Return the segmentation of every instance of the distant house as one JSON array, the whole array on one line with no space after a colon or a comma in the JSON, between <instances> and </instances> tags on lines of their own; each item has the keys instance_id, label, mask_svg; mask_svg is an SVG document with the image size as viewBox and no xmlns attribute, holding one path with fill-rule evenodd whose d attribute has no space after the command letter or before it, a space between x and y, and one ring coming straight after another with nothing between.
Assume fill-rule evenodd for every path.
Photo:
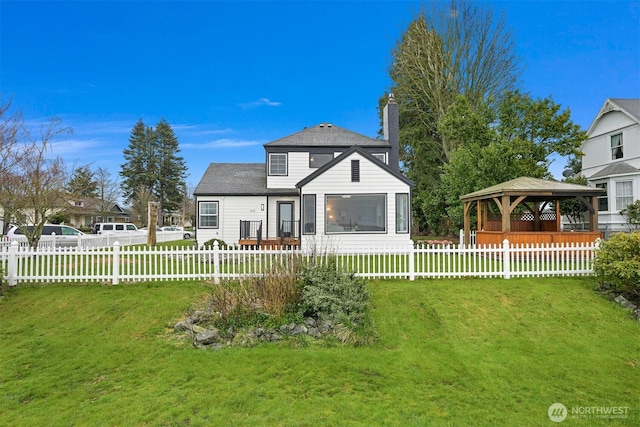
<instances>
[{"instance_id":1,"label":"distant house","mask_svg":"<svg viewBox=\"0 0 640 427\"><path fill-rule=\"evenodd\" d=\"M399 170L398 106L391 96L384 112L384 139L374 139L328 123L322 123L264 145L266 163L211 163L194 191L196 199L196 233L198 245L215 238L230 244L250 245L263 244L313 245L327 247L331 245L365 245L377 243L410 243L411 182Z\"/></svg>"},{"instance_id":2,"label":"distant house","mask_svg":"<svg viewBox=\"0 0 640 427\"><path fill-rule=\"evenodd\" d=\"M588 138L583 142L582 172L588 181L589 185L605 189L606 193L599 197L598 209L600 230L607 235L612 232L628 230L625 219L620 213L626 206L640 198L640 99L631 99L609 98L604 103L587 132Z\"/></svg>"},{"instance_id":3,"label":"distant house","mask_svg":"<svg viewBox=\"0 0 640 427\"><path fill-rule=\"evenodd\" d=\"M117 203L107 203L108 208L105 213L102 206L103 202L99 199L88 197L71 196L67 201L67 205L63 209L66 214L68 219L67 224L79 228L86 228L97 222L138 222L131 219L131 214L127 209L123 208Z\"/></svg>"}]
</instances>

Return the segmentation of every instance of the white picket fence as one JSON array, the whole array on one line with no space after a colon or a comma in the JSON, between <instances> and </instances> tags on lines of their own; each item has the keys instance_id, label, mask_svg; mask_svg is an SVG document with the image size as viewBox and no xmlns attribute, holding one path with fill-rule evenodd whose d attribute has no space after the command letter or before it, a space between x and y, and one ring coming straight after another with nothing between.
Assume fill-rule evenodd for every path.
<instances>
[{"instance_id":1,"label":"white picket fence","mask_svg":"<svg viewBox=\"0 0 640 427\"><path fill-rule=\"evenodd\" d=\"M137 232L114 234L89 234L81 235L77 237L77 248L82 249L93 249L103 247L112 247L116 241L122 246L129 245L147 244L147 231L139 231ZM63 236L47 235L42 235L38 243L38 249L50 249L57 250L64 246L59 243L63 240ZM160 243L179 240L183 239L183 231L157 231L156 236L156 242ZM24 247L29 246L26 236L21 235L15 236L11 239L5 237L4 240L0 240L0 250L4 249L8 250L14 240L19 246Z\"/></svg>"},{"instance_id":2,"label":"white picket fence","mask_svg":"<svg viewBox=\"0 0 640 427\"><path fill-rule=\"evenodd\" d=\"M264 250L233 248L219 248L217 242L213 248L124 246L116 242L112 247L40 249L36 250L13 243L8 247L0 248L0 260L5 278L10 286L22 283L79 282L101 282L113 284L124 282L159 280L210 280L217 283L222 279L230 279L268 274L272 271L283 271L273 268L302 260L306 262L325 263L330 259L334 260L338 268L366 278L403 278L411 280L428 278L494 277L498 278L590 275L597 242L591 244L529 245L511 245L506 239L502 245L439 245L419 244L400 247L351 248L339 248L323 253L298 249L282 250Z\"/></svg>"}]
</instances>

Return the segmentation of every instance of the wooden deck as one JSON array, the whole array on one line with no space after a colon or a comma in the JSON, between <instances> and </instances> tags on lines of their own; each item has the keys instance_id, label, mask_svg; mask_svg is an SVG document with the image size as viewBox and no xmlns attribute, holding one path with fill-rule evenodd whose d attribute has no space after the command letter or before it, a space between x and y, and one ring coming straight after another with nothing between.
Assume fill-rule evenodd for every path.
<instances>
[{"instance_id":1,"label":"wooden deck","mask_svg":"<svg viewBox=\"0 0 640 427\"><path fill-rule=\"evenodd\" d=\"M598 238L603 238L602 232L581 231L551 232L534 232L514 231L510 232L492 231L476 231L476 244L481 245L501 245L506 238L512 244L526 244L533 245L540 244L563 243L567 244L574 243L592 243Z\"/></svg>"},{"instance_id":2,"label":"wooden deck","mask_svg":"<svg viewBox=\"0 0 640 427\"><path fill-rule=\"evenodd\" d=\"M300 238L283 238L281 243L281 238L268 238L266 239L262 239L260 243L260 249L282 249L300 246ZM240 247L249 248L258 248L258 239L240 239L238 243Z\"/></svg>"}]
</instances>

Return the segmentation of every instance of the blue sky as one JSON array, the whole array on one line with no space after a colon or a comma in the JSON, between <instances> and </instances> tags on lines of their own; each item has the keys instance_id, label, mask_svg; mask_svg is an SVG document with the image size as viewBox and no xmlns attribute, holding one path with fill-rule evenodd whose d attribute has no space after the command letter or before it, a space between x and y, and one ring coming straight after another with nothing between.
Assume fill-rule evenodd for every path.
<instances>
[{"instance_id":1,"label":"blue sky","mask_svg":"<svg viewBox=\"0 0 640 427\"><path fill-rule=\"evenodd\" d=\"M373 137L378 132L377 100L391 84L387 73L393 47L423 3L418 1L321 1L299 2L271 1L137 1L133 2L0 1L0 95L13 98L13 106L23 111L27 123L35 124L55 115L75 131L70 137L55 142L53 153L62 156L70 169L74 164L108 168L116 179L131 130L139 118L153 126L163 117L173 126L189 171L188 183L194 187L210 162L264 162L263 144L324 121ZM607 97L640 98L640 1L498 1L483 3L505 14L525 69L520 88L535 97L548 97L572 111L572 119L586 130ZM552 169L558 178L565 161L558 159Z\"/></svg>"}]
</instances>

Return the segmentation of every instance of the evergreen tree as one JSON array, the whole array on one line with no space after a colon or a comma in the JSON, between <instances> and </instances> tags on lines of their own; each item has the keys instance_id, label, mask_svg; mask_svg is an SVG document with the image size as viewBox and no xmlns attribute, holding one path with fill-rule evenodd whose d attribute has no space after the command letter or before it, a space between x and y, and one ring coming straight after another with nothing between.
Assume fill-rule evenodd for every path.
<instances>
[{"instance_id":1,"label":"evergreen tree","mask_svg":"<svg viewBox=\"0 0 640 427\"><path fill-rule=\"evenodd\" d=\"M182 157L177 155L180 151L177 139L171 127L164 118L156 126L155 133L158 145L158 164L159 178L154 193L161 204L162 209L168 211L174 211L181 207L183 196L183 189L185 184L187 168Z\"/></svg>"},{"instance_id":2,"label":"evergreen tree","mask_svg":"<svg viewBox=\"0 0 640 427\"><path fill-rule=\"evenodd\" d=\"M129 140L129 146L123 152L125 162L121 166L120 176L122 177L120 185L126 202L132 203L136 189L141 185L146 187L154 191L157 185L159 173L157 166L158 160L157 156L158 150L154 130L150 127L146 126L141 118L132 129Z\"/></svg>"},{"instance_id":3,"label":"evergreen tree","mask_svg":"<svg viewBox=\"0 0 640 427\"><path fill-rule=\"evenodd\" d=\"M72 175L67 184L67 190L71 193L79 196L88 197L98 197L98 183L95 179L95 175L88 166L82 166L77 168L73 171Z\"/></svg>"},{"instance_id":4,"label":"evergreen tree","mask_svg":"<svg viewBox=\"0 0 640 427\"><path fill-rule=\"evenodd\" d=\"M122 178L121 187L123 191L125 200L130 203L134 203L139 189L144 187L160 203L163 210L170 211L179 209L182 203L187 168L182 157L178 155L180 151L178 140L168 122L164 118L157 124L155 129L148 126L140 119L131 131L128 148L124 150L125 163L121 165L121 170L120 174Z\"/></svg>"}]
</instances>

